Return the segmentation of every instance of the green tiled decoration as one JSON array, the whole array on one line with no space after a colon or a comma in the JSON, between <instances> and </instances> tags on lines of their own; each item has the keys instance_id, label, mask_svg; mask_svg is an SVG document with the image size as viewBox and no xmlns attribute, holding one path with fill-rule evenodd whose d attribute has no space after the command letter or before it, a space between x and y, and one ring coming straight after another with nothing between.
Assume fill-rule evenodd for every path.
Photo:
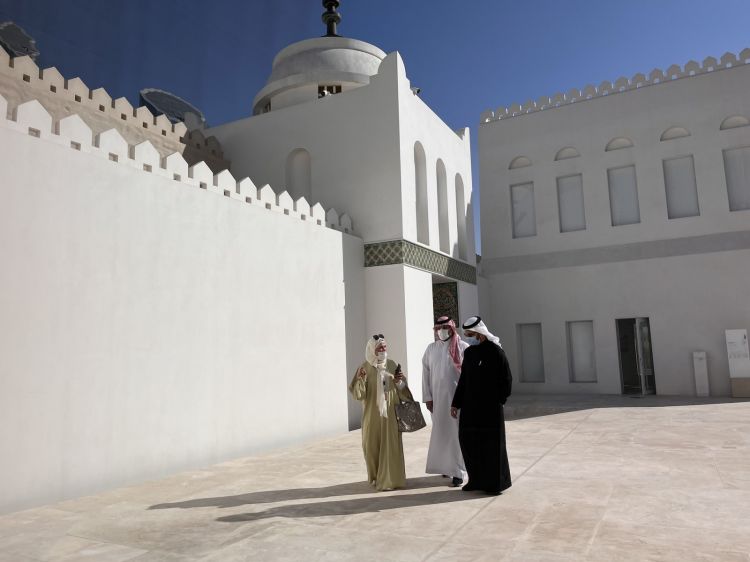
<instances>
[{"instance_id":1,"label":"green tiled decoration","mask_svg":"<svg viewBox=\"0 0 750 562\"><path fill-rule=\"evenodd\" d=\"M403 264L465 282L476 284L476 269L472 266L427 248L402 239L398 240L368 244L364 245L365 259L365 267L372 267L397 264Z\"/></svg>"}]
</instances>

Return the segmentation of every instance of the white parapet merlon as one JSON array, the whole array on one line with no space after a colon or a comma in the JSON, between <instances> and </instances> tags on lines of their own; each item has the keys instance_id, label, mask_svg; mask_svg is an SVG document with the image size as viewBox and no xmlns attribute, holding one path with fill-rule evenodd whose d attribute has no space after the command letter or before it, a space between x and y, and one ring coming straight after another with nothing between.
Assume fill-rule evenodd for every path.
<instances>
[{"instance_id":1,"label":"white parapet merlon","mask_svg":"<svg viewBox=\"0 0 750 562\"><path fill-rule=\"evenodd\" d=\"M45 139L49 138L52 133L52 117L38 100L31 100L18 105L15 109L13 114L13 118L16 124L17 130L24 132L36 137Z\"/></svg>"},{"instance_id":2,"label":"white parapet merlon","mask_svg":"<svg viewBox=\"0 0 750 562\"><path fill-rule=\"evenodd\" d=\"M7 100L1 94L0 96L0 122L4 122L7 118L7 113L8 107Z\"/></svg>"},{"instance_id":3,"label":"white parapet merlon","mask_svg":"<svg viewBox=\"0 0 750 562\"><path fill-rule=\"evenodd\" d=\"M324 207L319 203L317 203L311 207L311 215L312 219L320 225L325 225L326 217L326 213Z\"/></svg>"},{"instance_id":4,"label":"white parapet merlon","mask_svg":"<svg viewBox=\"0 0 750 562\"><path fill-rule=\"evenodd\" d=\"M258 201L258 191L255 185L249 177L246 177L237 182L237 193L240 199L248 203L254 203Z\"/></svg>"},{"instance_id":5,"label":"white parapet merlon","mask_svg":"<svg viewBox=\"0 0 750 562\"><path fill-rule=\"evenodd\" d=\"M90 152L92 147L92 132L88 125L78 115L74 114L66 117L57 122L55 129L58 136L59 134L59 141L72 148L85 152Z\"/></svg>"},{"instance_id":6,"label":"white parapet merlon","mask_svg":"<svg viewBox=\"0 0 750 562\"><path fill-rule=\"evenodd\" d=\"M232 194L236 192L237 184L236 180L228 170L223 170L214 176L211 190L230 198Z\"/></svg>"},{"instance_id":7,"label":"white parapet merlon","mask_svg":"<svg viewBox=\"0 0 750 562\"><path fill-rule=\"evenodd\" d=\"M283 213L287 215L295 214L294 211L294 203L292 198L290 194L285 190L278 195L277 202L278 206Z\"/></svg>"},{"instance_id":8,"label":"white parapet merlon","mask_svg":"<svg viewBox=\"0 0 750 562\"><path fill-rule=\"evenodd\" d=\"M337 212L333 207L326 212L326 223L328 227L339 229L339 216Z\"/></svg>"},{"instance_id":9,"label":"white parapet merlon","mask_svg":"<svg viewBox=\"0 0 750 562\"><path fill-rule=\"evenodd\" d=\"M189 180L189 167L182 154L176 152L167 156L163 160L163 167L170 178L176 181L185 181Z\"/></svg>"},{"instance_id":10,"label":"white parapet merlon","mask_svg":"<svg viewBox=\"0 0 750 562\"><path fill-rule=\"evenodd\" d=\"M296 213L302 220L306 220L310 218L311 214L311 208L309 203L305 197L301 195L294 203L294 209Z\"/></svg>"},{"instance_id":11,"label":"white parapet merlon","mask_svg":"<svg viewBox=\"0 0 750 562\"><path fill-rule=\"evenodd\" d=\"M113 128L98 134L95 140L95 145L112 161L119 162L123 162L129 157L129 146L127 142L117 130Z\"/></svg>"},{"instance_id":12,"label":"white parapet merlon","mask_svg":"<svg viewBox=\"0 0 750 562\"><path fill-rule=\"evenodd\" d=\"M156 148L152 145L150 141L145 141L136 145L132 149L132 160L130 163L136 167L148 172L157 172L160 167L160 155Z\"/></svg>"},{"instance_id":13,"label":"white parapet merlon","mask_svg":"<svg viewBox=\"0 0 750 562\"><path fill-rule=\"evenodd\" d=\"M199 162L189 168L189 177L193 179L197 187L208 190L208 187L213 185L213 174L208 165L204 162Z\"/></svg>"},{"instance_id":14,"label":"white parapet merlon","mask_svg":"<svg viewBox=\"0 0 750 562\"><path fill-rule=\"evenodd\" d=\"M258 198L261 205L270 210L276 209L276 192L267 184L258 189Z\"/></svg>"}]
</instances>

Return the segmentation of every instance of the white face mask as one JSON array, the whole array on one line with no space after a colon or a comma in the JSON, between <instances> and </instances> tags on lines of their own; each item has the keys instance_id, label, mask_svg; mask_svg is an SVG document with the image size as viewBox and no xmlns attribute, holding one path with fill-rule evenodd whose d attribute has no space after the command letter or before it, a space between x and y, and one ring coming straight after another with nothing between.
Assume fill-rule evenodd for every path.
<instances>
[{"instance_id":1,"label":"white face mask","mask_svg":"<svg viewBox=\"0 0 750 562\"><path fill-rule=\"evenodd\" d=\"M450 337L451 335L449 330L445 329L439 329L437 332L438 338L442 341L447 341Z\"/></svg>"},{"instance_id":2,"label":"white face mask","mask_svg":"<svg viewBox=\"0 0 750 562\"><path fill-rule=\"evenodd\" d=\"M474 337L464 337L465 341L471 346L476 345L480 343L480 341L478 338Z\"/></svg>"},{"instance_id":3,"label":"white face mask","mask_svg":"<svg viewBox=\"0 0 750 562\"><path fill-rule=\"evenodd\" d=\"M383 351L382 352L378 352L376 356L377 356L378 362L382 363L386 361L387 357L387 352Z\"/></svg>"}]
</instances>

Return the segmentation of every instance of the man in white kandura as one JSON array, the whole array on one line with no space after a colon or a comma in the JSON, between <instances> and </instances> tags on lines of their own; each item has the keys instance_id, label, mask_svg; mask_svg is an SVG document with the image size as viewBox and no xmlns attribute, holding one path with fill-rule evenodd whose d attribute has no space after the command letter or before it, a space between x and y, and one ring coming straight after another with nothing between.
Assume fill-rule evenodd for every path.
<instances>
[{"instance_id":1,"label":"man in white kandura","mask_svg":"<svg viewBox=\"0 0 750 562\"><path fill-rule=\"evenodd\" d=\"M450 408L461 370L463 350L469 346L459 338L454 321L445 316L438 318L434 327L435 341L428 346L423 357L423 400L432 415L432 429L426 466L426 474L439 474L451 478L451 486L456 487L461 485L465 476L465 468L458 437L458 421L451 417Z\"/></svg>"}]
</instances>

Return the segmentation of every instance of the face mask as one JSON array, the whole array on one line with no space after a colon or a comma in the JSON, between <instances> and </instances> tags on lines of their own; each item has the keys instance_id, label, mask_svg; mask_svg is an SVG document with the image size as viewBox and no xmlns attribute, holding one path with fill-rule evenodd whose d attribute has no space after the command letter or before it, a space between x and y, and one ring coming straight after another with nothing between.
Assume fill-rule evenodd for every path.
<instances>
[{"instance_id":1,"label":"face mask","mask_svg":"<svg viewBox=\"0 0 750 562\"><path fill-rule=\"evenodd\" d=\"M465 337L465 341L471 346L479 344L481 342L475 337Z\"/></svg>"},{"instance_id":2,"label":"face mask","mask_svg":"<svg viewBox=\"0 0 750 562\"><path fill-rule=\"evenodd\" d=\"M387 353L385 352L378 352L377 355L378 362L385 362L387 357Z\"/></svg>"},{"instance_id":3,"label":"face mask","mask_svg":"<svg viewBox=\"0 0 750 562\"><path fill-rule=\"evenodd\" d=\"M450 337L450 331L446 329L441 329L437 331L438 338L442 341L447 341Z\"/></svg>"}]
</instances>

